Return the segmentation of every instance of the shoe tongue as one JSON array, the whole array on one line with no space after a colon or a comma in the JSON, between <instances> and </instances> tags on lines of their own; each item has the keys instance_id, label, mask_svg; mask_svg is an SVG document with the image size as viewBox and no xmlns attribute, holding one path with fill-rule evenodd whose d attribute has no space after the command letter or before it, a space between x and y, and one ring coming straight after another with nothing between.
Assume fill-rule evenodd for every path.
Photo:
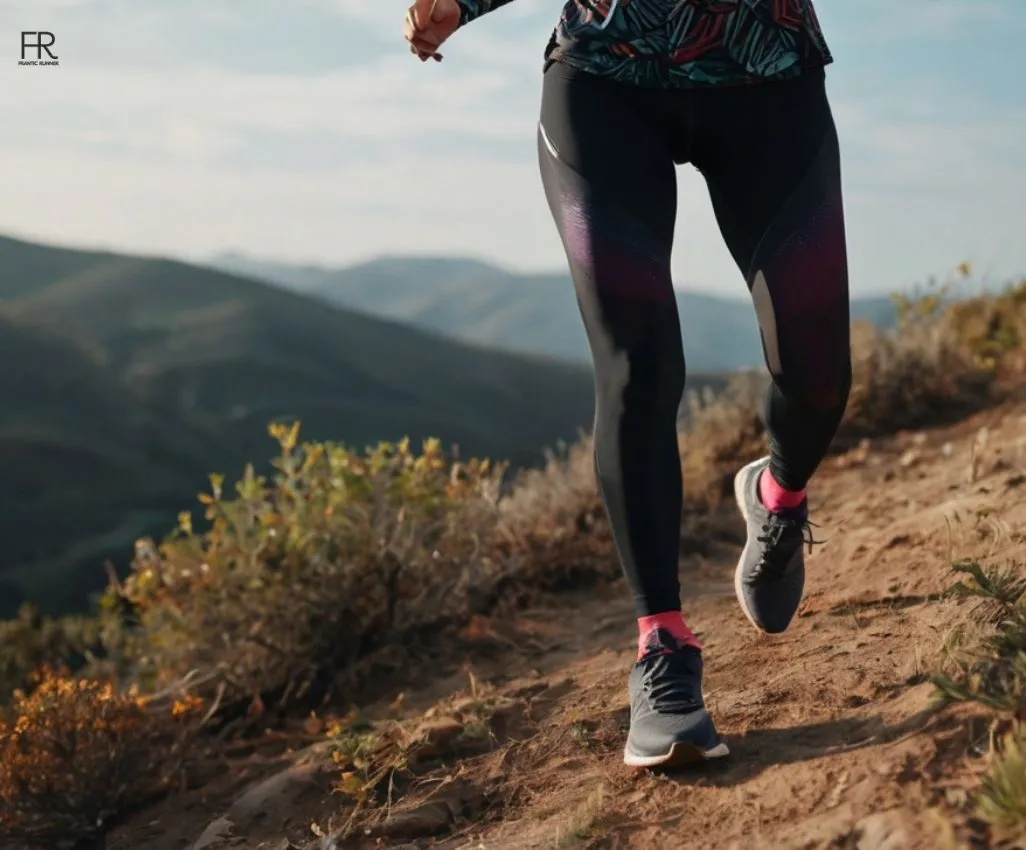
<instances>
[{"instance_id":1,"label":"shoe tongue","mask_svg":"<svg viewBox=\"0 0 1026 850\"><path fill-rule=\"evenodd\" d=\"M807 503L804 502L796 508L785 508L770 512L770 517L776 517L788 523L805 523L808 519L808 512Z\"/></svg>"},{"instance_id":2,"label":"shoe tongue","mask_svg":"<svg viewBox=\"0 0 1026 850\"><path fill-rule=\"evenodd\" d=\"M670 654L681 650L684 646L683 642L681 641L669 631L658 627L651 630L646 637L644 645L645 652L645 656L665 654Z\"/></svg>"}]
</instances>

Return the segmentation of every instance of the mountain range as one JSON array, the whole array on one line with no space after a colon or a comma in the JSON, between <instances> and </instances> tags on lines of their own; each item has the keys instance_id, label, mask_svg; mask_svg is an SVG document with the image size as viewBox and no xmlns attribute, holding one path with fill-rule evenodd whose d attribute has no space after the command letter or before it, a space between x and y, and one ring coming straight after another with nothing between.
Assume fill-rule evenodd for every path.
<instances>
[{"instance_id":1,"label":"mountain range","mask_svg":"<svg viewBox=\"0 0 1026 850\"><path fill-rule=\"evenodd\" d=\"M332 304L417 325L460 340L514 351L588 362L589 352L571 281L566 273L518 274L476 260L456 258L390 257L338 269L260 261L239 253L222 253L209 260L213 267L277 284ZM723 297L689 291L678 291L677 299L688 366L691 373L733 371L763 365L761 343L751 303L746 297ZM891 327L896 321L896 309L890 297L875 296L852 299L852 319L867 321L879 327Z\"/></svg>"}]
</instances>

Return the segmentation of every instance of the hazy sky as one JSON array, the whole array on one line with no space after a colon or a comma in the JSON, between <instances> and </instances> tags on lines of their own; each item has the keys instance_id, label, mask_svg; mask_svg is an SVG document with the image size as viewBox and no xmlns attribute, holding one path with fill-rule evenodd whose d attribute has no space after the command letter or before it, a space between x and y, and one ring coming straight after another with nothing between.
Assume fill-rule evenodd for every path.
<instances>
[{"instance_id":1,"label":"hazy sky","mask_svg":"<svg viewBox=\"0 0 1026 850\"><path fill-rule=\"evenodd\" d=\"M0 232L37 239L199 259L227 248L276 259L343 264L385 253L469 254L526 271L566 267L543 197L536 169L535 134L542 51L562 4L557 0L519 0L460 31L445 48L445 62L420 64L400 39L405 2L379 0L0 0L0 155ZM853 288L860 292L888 288L943 273L965 258L995 278L1026 272L1026 0L819 0L817 7L836 60L827 77L842 140ZM681 286L736 293L742 285L715 228L704 186L692 170L682 169L674 271ZM20 30L52 30L60 67L18 67Z\"/></svg>"}]
</instances>

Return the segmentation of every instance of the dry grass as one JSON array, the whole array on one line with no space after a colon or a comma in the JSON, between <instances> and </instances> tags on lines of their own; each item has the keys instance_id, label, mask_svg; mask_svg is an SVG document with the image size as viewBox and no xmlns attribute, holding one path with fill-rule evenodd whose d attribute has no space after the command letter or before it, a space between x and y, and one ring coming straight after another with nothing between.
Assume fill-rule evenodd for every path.
<instances>
[{"instance_id":1,"label":"dry grass","mask_svg":"<svg viewBox=\"0 0 1026 850\"><path fill-rule=\"evenodd\" d=\"M840 439L868 437L950 421L984 406L990 401L994 376L991 370L975 360L970 349L959 336L950 314L946 312L937 315L905 314L895 332L883 332L866 325L854 325L852 346L854 379L848 405L839 435Z\"/></svg>"},{"instance_id":2,"label":"dry grass","mask_svg":"<svg viewBox=\"0 0 1026 850\"><path fill-rule=\"evenodd\" d=\"M997 297L972 299L952 305L948 311L947 319L959 340L967 347L979 365L996 373L998 377L1016 379L1026 372L1026 279L1016 284L1010 285Z\"/></svg>"},{"instance_id":3,"label":"dry grass","mask_svg":"<svg viewBox=\"0 0 1026 850\"><path fill-rule=\"evenodd\" d=\"M607 793L603 786L598 786L588 794L581 804L568 815L566 821L557 832L556 848L574 848L582 846L589 840L596 822L602 815L606 799Z\"/></svg>"},{"instance_id":4,"label":"dry grass","mask_svg":"<svg viewBox=\"0 0 1026 850\"><path fill-rule=\"evenodd\" d=\"M994 830L994 837L1026 837L1026 729L1021 725L1026 704L1026 567L1017 563L986 567L976 562L963 562L953 566L960 579L949 589L949 595L970 600L973 604L964 622L953 630L947 641L941 670L931 677L941 702L976 702L994 711L998 719L1013 727L995 743L990 756L991 762L976 795L977 813Z\"/></svg>"},{"instance_id":5,"label":"dry grass","mask_svg":"<svg viewBox=\"0 0 1026 850\"><path fill-rule=\"evenodd\" d=\"M981 817L993 827L999 837L1026 838L1026 734L1020 727L1004 735L993 756L988 770L982 781L978 796L978 811Z\"/></svg>"},{"instance_id":6,"label":"dry grass","mask_svg":"<svg viewBox=\"0 0 1026 850\"><path fill-rule=\"evenodd\" d=\"M769 380L757 373L743 373L734 377L722 394L718 395L708 392L688 395L688 427L680 438L682 470L685 482L685 499L690 511L709 511L718 506L732 491L732 479L739 467L765 454L767 447L764 422L762 418L763 398Z\"/></svg>"},{"instance_id":7,"label":"dry grass","mask_svg":"<svg viewBox=\"0 0 1026 850\"><path fill-rule=\"evenodd\" d=\"M988 567L973 561L954 564L953 570L963 578L949 589L949 595L972 600L975 605L966 622L952 630L945 647L943 669L931 679L947 701L975 701L997 710L1017 712L1026 702L1026 570L1018 563Z\"/></svg>"},{"instance_id":8,"label":"dry grass","mask_svg":"<svg viewBox=\"0 0 1026 850\"><path fill-rule=\"evenodd\" d=\"M544 469L523 471L509 495L499 505L500 516L492 542L507 567L497 590L506 598L584 586L598 580L612 580L620 573L604 511L596 486L591 439L585 438L560 455L551 454Z\"/></svg>"}]
</instances>

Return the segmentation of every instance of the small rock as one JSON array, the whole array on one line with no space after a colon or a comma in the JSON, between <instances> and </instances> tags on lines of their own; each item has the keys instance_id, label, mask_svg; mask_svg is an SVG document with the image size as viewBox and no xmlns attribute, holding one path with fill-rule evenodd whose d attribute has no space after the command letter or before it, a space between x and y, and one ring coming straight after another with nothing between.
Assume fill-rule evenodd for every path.
<instances>
[{"instance_id":1,"label":"small rock","mask_svg":"<svg viewBox=\"0 0 1026 850\"><path fill-rule=\"evenodd\" d=\"M867 438L863 438L855 448L844 454L838 456L835 460L835 464L838 468L845 469L858 465L864 464L870 456L871 452L871 441Z\"/></svg>"},{"instance_id":2,"label":"small rock","mask_svg":"<svg viewBox=\"0 0 1026 850\"><path fill-rule=\"evenodd\" d=\"M229 842L237 843L237 837L234 833L234 824L226 818L222 817L210 823L195 843L191 846L189 850L220 850L225 847L230 846Z\"/></svg>"},{"instance_id":3,"label":"small rock","mask_svg":"<svg viewBox=\"0 0 1026 850\"><path fill-rule=\"evenodd\" d=\"M303 797L324 795L331 785L326 781L329 774L321 765L310 765L301 767L293 766L251 786L234 802L225 814L225 818L243 835L263 820L272 801L276 806L289 807L296 805Z\"/></svg>"},{"instance_id":4,"label":"small rock","mask_svg":"<svg viewBox=\"0 0 1026 850\"><path fill-rule=\"evenodd\" d=\"M412 839L450 831L458 819L476 819L484 809L486 799L477 787L467 781L457 781L443 787L426 800L395 811L374 832L390 838Z\"/></svg>"},{"instance_id":5,"label":"small rock","mask_svg":"<svg viewBox=\"0 0 1026 850\"><path fill-rule=\"evenodd\" d=\"M437 834L448 830L454 822L454 816L449 807L442 802L424 803L414 809L393 812L386 820L379 830L383 835L392 838L413 838Z\"/></svg>"},{"instance_id":6,"label":"small rock","mask_svg":"<svg viewBox=\"0 0 1026 850\"><path fill-rule=\"evenodd\" d=\"M410 766L414 768L417 764L439 758L454 751L457 740L465 731L465 725L452 717L446 716L430 720L419 727L415 734L415 739L408 749L407 756Z\"/></svg>"},{"instance_id":7,"label":"small rock","mask_svg":"<svg viewBox=\"0 0 1026 850\"><path fill-rule=\"evenodd\" d=\"M478 714L482 710L483 704L480 698L467 696L456 700L450 704L450 715L445 715L446 718L451 719L455 715L461 716L468 713Z\"/></svg>"},{"instance_id":8,"label":"small rock","mask_svg":"<svg viewBox=\"0 0 1026 850\"><path fill-rule=\"evenodd\" d=\"M415 737L418 742L417 749L424 751L430 750L441 753L451 748L453 742L465 731L465 725L461 722L452 717L447 716L435 719L423 724L416 730Z\"/></svg>"},{"instance_id":9,"label":"small rock","mask_svg":"<svg viewBox=\"0 0 1026 850\"><path fill-rule=\"evenodd\" d=\"M873 814L858 822L855 831L857 850L903 850L913 846L914 831L910 832L908 814L900 810L892 810Z\"/></svg>"},{"instance_id":10,"label":"small rock","mask_svg":"<svg viewBox=\"0 0 1026 850\"><path fill-rule=\"evenodd\" d=\"M421 725L417 731L417 737L434 742L448 742L462 733L464 726L460 721L452 717L444 716L430 721Z\"/></svg>"},{"instance_id":11,"label":"small rock","mask_svg":"<svg viewBox=\"0 0 1026 850\"><path fill-rule=\"evenodd\" d=\"M909 449L901 455L898 462L899 466L906 469L911 467L917 463L920 459L920 453L914 449Z\"/></svg>"}]
</instances>

